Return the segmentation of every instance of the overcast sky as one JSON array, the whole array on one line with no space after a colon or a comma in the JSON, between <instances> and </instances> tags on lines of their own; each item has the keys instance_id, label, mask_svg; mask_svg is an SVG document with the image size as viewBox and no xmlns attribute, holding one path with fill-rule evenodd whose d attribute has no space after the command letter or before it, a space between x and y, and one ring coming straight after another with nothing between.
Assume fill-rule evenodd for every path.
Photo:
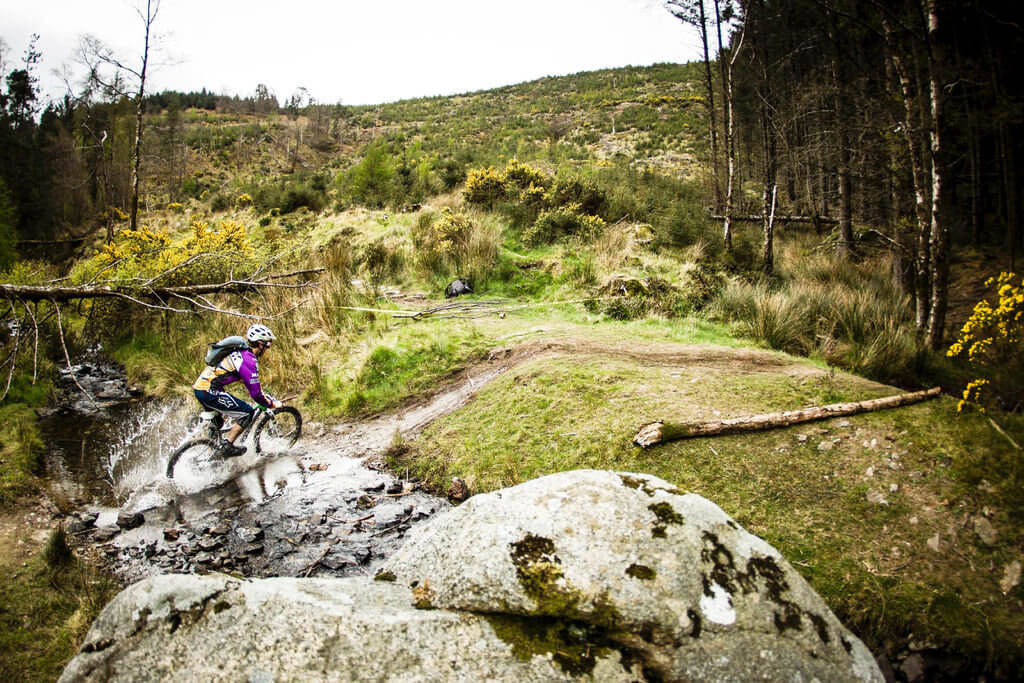
<instances>
[{"instance_id":1,"label":"overcast sky","mask_svg":"<svg viewBox=\"0 0 1024 683\"><path fill-rule=\"evenodd\" d=\"M454 94L518 83L536 78L618 66L690 61L700 57L695 30L680 23L656 0L338 0L163 0L153 29L161 35L158 68L151 71L147 91L207 89L226 94L252 95L258 83L266 83L282 102L299 87L304 87L321 103L375 104L413 97ZM141 54L142 23L135 9L143 0L4 0L0 13L0 34L7 46L4 74L19 65L31 34L38 33L42 62L37 71L45 96L59 99L65 88L52 72L72 62L80 34L92 33L136 64Z\"/></svg>"}]
</instances>

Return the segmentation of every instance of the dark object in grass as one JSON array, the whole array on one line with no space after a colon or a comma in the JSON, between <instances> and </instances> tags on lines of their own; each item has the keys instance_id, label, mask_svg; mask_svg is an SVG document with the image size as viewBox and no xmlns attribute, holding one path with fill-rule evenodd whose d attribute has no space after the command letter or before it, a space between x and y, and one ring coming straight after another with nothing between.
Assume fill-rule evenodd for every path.
<instances>
[{"instance_id":1,"label":"dark object in grass","mask_svg":"<svg viewBox=\"0 0 1024 683\"><path fill-rule=\"evenodd\" d=\"M45 546L43 552L43 557L48 567L52 570L60 569L69 565L73 559L73 554L67 542L67 535L62 524L58 524L51 533Z\"/></svg>"},{"instance_id":2,"label":"dark object in grass","mask_svg":"<svg viewBox=\"0 0 1024 683\"><path fill-rule=\"evenodd\" d=\"M470 281L464 278L460 278L455 280L448 285L445 290L445 298L453 298L465 294L469 294L473 293Z\"/></svg>"}]
</instances>

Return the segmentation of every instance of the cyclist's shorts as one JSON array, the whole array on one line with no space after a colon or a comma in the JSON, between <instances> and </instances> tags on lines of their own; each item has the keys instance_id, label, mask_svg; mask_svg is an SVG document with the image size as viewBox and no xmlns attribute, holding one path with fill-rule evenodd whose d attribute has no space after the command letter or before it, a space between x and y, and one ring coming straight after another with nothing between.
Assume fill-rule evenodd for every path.
<instances>
[{"instance_id":1,"label":"cyclist's shorts","mask_svg":"<svg viewBox=\"0 0 1024 683\"><path fill-rule=\"evenodd\" d=\"M213 410L233 419L238 423L245 426L251 418L255 410L253 406L229 393L222 391L212 391L194 390L195 395L200 404L206 409Z\"/></svg>"}]
</instances>

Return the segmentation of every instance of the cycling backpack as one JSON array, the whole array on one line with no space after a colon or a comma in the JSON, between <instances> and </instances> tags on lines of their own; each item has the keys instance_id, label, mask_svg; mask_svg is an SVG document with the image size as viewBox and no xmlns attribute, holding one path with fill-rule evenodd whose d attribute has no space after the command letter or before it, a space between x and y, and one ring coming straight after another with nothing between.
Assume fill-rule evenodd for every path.
<instances>
[{"instance_id":1,"label":"cycling backpack","mask_svg":"<svg viewBox=\"0 0 1024 683\"><path fill-rule=\"evenodd\" d=\"M215 367L228 355L233 352L242 350L249 349L249 344L246 339L240 336L229 336L217 342L211 343L205 357L205 361L206 365Z\"/></svg>"}]
</instances>

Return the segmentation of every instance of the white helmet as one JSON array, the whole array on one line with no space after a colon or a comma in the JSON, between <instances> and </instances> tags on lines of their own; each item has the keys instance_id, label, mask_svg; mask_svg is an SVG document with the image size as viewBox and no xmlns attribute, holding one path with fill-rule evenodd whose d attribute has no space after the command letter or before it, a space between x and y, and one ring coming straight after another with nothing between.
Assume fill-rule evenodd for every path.
<instances>
[{"instance_id":1,"label":"white helmet","mask_svg":"<svg viewBox=\"0 0 1024 683\"><path fill-rule=\"evenodd\" d=\"M246 333L246 338L250 343L259 342L269 342L274 341L275 337L269 328L261 324L253 324L248 329Z\"/></svg>"}]
</instances>

